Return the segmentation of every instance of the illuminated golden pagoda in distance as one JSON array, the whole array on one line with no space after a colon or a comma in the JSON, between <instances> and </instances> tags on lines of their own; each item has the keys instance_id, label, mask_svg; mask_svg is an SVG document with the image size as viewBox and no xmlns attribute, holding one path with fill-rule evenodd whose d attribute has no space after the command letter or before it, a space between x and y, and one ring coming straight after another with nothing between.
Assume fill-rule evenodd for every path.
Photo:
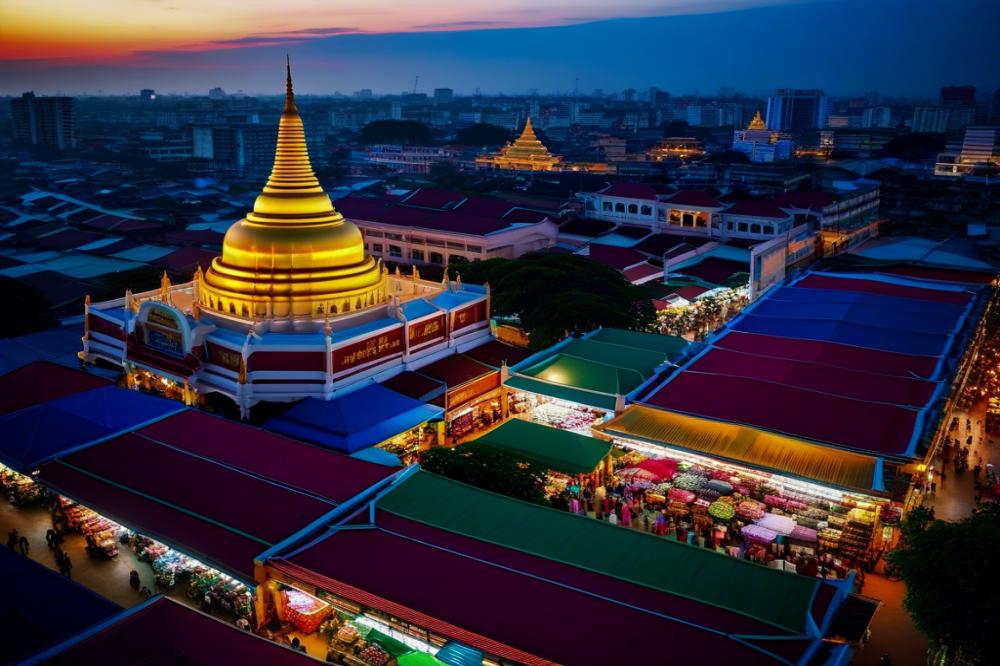
<instances>
[{"instance_id":1,"label":"illuminated golden pagoda in distance","mask_svg":"<svg viewBox=\"0 0 1000 666\"><path fill-rule=\"evenodd\" d=\"M540 141L535 133L529 116L526 121L524 128L519 138L503 147L498 153L478 156L476 160L477 167L522 171L557 171L563 168L562 157L551 154L545 145Z\"/></svg>"},{"instance_id":2,"label":"illuminated golden pagoda in distance","mask_svg":"<svg viewBox=\"0 0 1000 666\"><path fill-rule=\"evenodd\" d=\"M748 126L747 130L767 130L767 127L761 115L759 110L758 110Z\"/></svg>"},{"instance_id":3,"label":"illuminated golden pagoda in distance","mask_svg":"<svg viewBox=\"0 0 1000 666\"><path fill-rule=\"evenodd\" d=\"M295 103L289 63L287 67L286 100L279 124L276 153L272 171L251 212L230 227L224 238L222 256L214 259L200 287L199 300L202 309L247 319L267 319L284 317L321 318L378 305L386 300L386 271L382 265L366 254L363 238L358 228L335 210L329 197L322 188L310 164L302 121Z\"/></svg>"}]
</instances>

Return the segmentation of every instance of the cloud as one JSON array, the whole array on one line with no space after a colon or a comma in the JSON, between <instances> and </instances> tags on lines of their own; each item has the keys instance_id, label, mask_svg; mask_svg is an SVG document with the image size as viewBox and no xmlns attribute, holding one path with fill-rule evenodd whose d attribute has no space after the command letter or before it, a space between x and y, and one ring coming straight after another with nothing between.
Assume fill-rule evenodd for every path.
<instances>
[{"instance_id":1,"label":"cloud","mask_svg":"<svg viewBox=\"0 0 1000 666\"><path fill-rule=\"evenodd\" d=\"M224 49L247 48L275 46L295 45L311 40L332 37L340 35L359 33L359 29L350 27L322 27L285 31L271 32L229 39L217 40L181 47L176 50L185 52L210 51Z\"/></svg>"},{"instance_id":2,"label":"cloud","mask_svg":"<svg viewBox=\"0 0 1000 666\"><path fill-rule=\"evenodd\" d=\"M413 28L420 29L464 28L477 28L504 25L504 23L499 21L485 20L467 20L463 21L457 21L437 23L417 25Z\"/></svg>"}]
</instances>

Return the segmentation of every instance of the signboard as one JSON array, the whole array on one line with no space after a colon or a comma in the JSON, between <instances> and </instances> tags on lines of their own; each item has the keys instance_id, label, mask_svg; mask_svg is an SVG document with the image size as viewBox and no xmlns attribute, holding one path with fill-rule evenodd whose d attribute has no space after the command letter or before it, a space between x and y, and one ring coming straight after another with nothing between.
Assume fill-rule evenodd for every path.
<instances>
[{"instance_id":1,"label":"signboard","mask_svg":"<svg viewBox=\"0 0 1000 666\"><path fill-rule=\"evenodd\" d=\"M412 348L428 342L435 339L443 339L445 336L445 315L442 314L437 316L409 325L409 347Z\"/></svg>"},{"instance_id":2,"label":"signboard","mask_svg":"<svg viewBox=\"0 0 1000 666\"><path fill-rule=\"evenodd\" d=\"M460 386L448 392L446 403L449 411L454 409L487 393L500 386L500 372L496 371Z\"/></svg>"},{"instance_id":3,"label":"signboard","mask_svg":"<svg viewBox=\"0 0 1000 666\"><path fill-rule=\"evenodd\" d=\"M333 350L333 370L334 374L402 353L404 342L402 325L391 330Z\"/></svg>"},{"instance_id":4,"label":"signboard","mask_svg":"<svg viewBox=\"0 0 1000 666\"><path fill-rule=\"evenodd\" d=\"M145 346L162 353L183 358L191 351L191 331L185 316L178 310L170 306L158 302L148 301L143 303L139 313L138 330L142 332L140 339Z\"/></svg>"},{"instance_id":5,"label":"signboard","mask_svg":"<svg viewBox=\"0 0 1000 666\"><path fill-rule=\"evenodd\" d=\"M453 332L485 320L486 318L486 302L483 300L457 311L452 314L452 325L451 329Z\"/></svg>"},{"instance_id":6,"label":"signboard","mask_svg":"<svg viewBox=\"0 0 1000 666\"><path fill-rule=\"evenodd\" d=\"M206 345L208 360L211 363L234 371L239 373L241 360L241 352L208 342Z\"/></svg>"}]
</instances>

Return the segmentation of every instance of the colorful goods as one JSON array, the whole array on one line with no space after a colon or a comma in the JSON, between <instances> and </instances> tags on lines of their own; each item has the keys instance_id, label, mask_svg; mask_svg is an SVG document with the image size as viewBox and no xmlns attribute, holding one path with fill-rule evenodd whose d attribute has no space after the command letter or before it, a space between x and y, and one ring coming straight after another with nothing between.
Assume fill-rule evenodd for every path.
<instances>
[{"instance_id":1,"label":"colorful goods","mask_svg":"<svg viewBox=\"0 0 1000 666\"><path fill-rule=\"evenodd\" d=\"M732 484L727 481L719 479L711 479L706 485L707 489L717 492L720 495L728 495L732 493L734 488Z\"/></svg>"},{"instance_id":2,"label":"colorful goods","mask_svg":"<svg viewBox=\"0 0 1000 666\"><path fill-rule=\"evenodd\" d=\"M673 481L674 486L682 489L694 491L699 489L705 485L706 481L705 477L696 474L688 473L684 473L675 477Z\"/></svg>"},{"instance_id":3,"label":"colorful goods","mask_svg":"<svg viewBox=\"0 0 1000 666\"><path fill-rule=\"evenodd\" d=\"M685 504L689 504L695 500L695 494L689 490L685 490L681 488L671 487L667 493L667 497L671 500L677 501Z\"/></svg>"},{"instance_id":4,"label":"colorful goods","mask_svg":"<svg viewBox=\"0 0 1000 666\"><path fill-rule=\"evenodd\" d=\"M741 532L742 536L748 541L770 544L777 538L777 534L773 531L755 524L743 526Z\"/></svg>"},{"instance_id":5,"label":"colorful goods","mask_svg":"<svg viewBox=\"0 0 1000 666\"><path fill-rule=\"evenodd\" d=\"M766 514L759 519L755 521L757 525L764 527L777 533L786 536L792 533L796 526L795 520L786 516L781 516L774 514Z\"/></svg>"},{"instance_id":6,"label":"colorful goods","mask_svg":"<svg viewBox=\"0 0 1000 666\"><path fill-rule=\"evenodd\" d=\"M772 495L766 495L763 499L764 503L768 506L774 508L786 509L787 500L783 497Z\"/></svg>"},{"instance_id":7,"label":"colorful goods","mask_svg":"<svg viewBox=\"0 0 1000 666\"><path fill-rule=\"evenodd\" d=\"M358 658L362 661L373 666L385 666L388 662L390 658L389 654L379 646L373 643L367 647L358 654Z\"/></svg>"},{"instance_id":8,"label":"colorful goods","mask_svg":"<svg viewBox=\"0 0 1000 666\"><path fill-rule=\"evenodd\" d=\"M735 515L735 508L731 502L722 500L717 500L710 505L708 509L709 514L715 518L722 521L730 521Z\"/></svg>"},{"instance_id":9,"label":"colorful goods","mask_svg":"<svg viewBox=\"0 0 1000 666\"><path fill-rule=\"evenodd\" d=\"M795 525L788 537L793 540L805 542L816 542L818 538L818 534L816 530L799 525Z\"/></svg>"},{"instance_id":10,"label":"colorful goods","mask_svg":"<svg viewBox=\"0 0 1000 666\"><path fill-rule=\"evenodd\" d=\"M761 518L765 515L765 505L761 502L753 500L745 500L740 502L736 509L737 515L746 520L755 521Z\"/></svg>"},{"instance_id":11,"label":"colorful goods","mask_svg":"<svg viewBox=\"0 0 1000 666\"><path fill-rule=\"evenodd\" d=\"M290 588L281 591L282 603L282 619L291 622L302 632L308 634L315 632L321 623L328 617L332 610L330 605L303 592Z\"/></svg>"}]
</instances>

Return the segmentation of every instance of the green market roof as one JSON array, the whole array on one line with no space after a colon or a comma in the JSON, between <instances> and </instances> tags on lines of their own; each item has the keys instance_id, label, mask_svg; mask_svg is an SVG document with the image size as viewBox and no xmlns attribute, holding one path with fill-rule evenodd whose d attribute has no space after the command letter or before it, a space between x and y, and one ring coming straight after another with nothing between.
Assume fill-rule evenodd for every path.
<instances>
[{"instance_id":1,"label":"green market roof","mask_svg":"<svg viewBox=\"0 0 1000 666\"><path fill-rule=\"evenodd\" d=\"M488 492L421 470L393 488L376 502L379 509L421 523L489 543L574 566L739 613L798 633L807 633L813 597L822 581L803 577L635 530Z\"/></svg>"},{"instance_id":2,"label":"green market roof","mask_svg":"<svg viewBox=\"0 0 1000 666\"><path fill-rule=\"evenodd\" d=\"M588 474L594 471L610 451L611 446L609 442L519 419L513 419L473 441L482 442L527 460L535 461L546 466L547 469L571 475L578 474Z\"/></svg>"},{"instance_id":3,"label":"green market roof","mask_svg":"<svg viewBox=\"0 0 1000 666\"><path fill-rule=\"evenodd\" d=\"M609 410L615 407L615 396L628 394L653 376L655 369L679 353L688 343L679 337L605 328L579 339L569 339L514 366L506 385L512 388L537 393L551 397Z\"/></svg>"}]
</instances>

